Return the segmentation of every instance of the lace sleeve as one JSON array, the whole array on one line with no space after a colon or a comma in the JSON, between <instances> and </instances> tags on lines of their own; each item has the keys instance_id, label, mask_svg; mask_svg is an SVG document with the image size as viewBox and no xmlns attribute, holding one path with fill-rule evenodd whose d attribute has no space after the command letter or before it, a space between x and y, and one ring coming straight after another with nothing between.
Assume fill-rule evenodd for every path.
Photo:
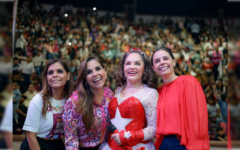
<instances>
[{"instance_id":1,"label":"lace sleeve","mask_svg":"<svg viewBox=\"0 0 240 150\"><path fill-rule=\"evenodd\" d=\"M147 127L143 129L144 135L144 141L148 140L153 139L156 133L156 126L157 110L157 105L159 94L156 89L151 89L151 92L143 99L142 103L145 110L145 113L147 121Z\"/></svg>"}]
</instances>

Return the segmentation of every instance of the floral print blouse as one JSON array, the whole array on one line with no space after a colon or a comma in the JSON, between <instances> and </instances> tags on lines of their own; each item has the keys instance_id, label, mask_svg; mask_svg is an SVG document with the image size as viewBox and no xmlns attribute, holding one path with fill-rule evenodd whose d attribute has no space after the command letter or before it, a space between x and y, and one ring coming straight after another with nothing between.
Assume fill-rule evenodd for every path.
<instances>
[{"instance_id":1,"label":"floral print blouse","mask_svg":"<svg viewBox=\"0 0 240 150\"><path fill-rule=\"evenodd\" d=\"M88 131L85 130L85 126L83 122L82 115L77 112L76 109L77 105L76 104L79 98L78 97L77 91L74 91L70 98L67 101L64 107L64 112L62 118L64 122L64 126L65 142L66 150L78 150L80 145L80 147L94 147L102 143L107 141L107 139L108 133L107 128L110 122L110 117L108 111L108 105L110 100L114 97L114 93L108 88L103 87L104 91L103 100L101 105L97 104L94 99L93 107L94 115L94 127L93 127Z\"/></svg>"}]
</instances>

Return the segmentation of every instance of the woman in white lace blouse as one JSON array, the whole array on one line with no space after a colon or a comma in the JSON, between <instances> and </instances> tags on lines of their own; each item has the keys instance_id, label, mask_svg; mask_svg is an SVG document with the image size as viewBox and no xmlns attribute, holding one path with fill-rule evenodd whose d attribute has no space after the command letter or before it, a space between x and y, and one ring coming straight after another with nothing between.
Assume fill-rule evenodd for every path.
<instances>
[{"instance_id":1,"label":"woman in white lace blouse","mask_svg":"<svg viewBox=\"0 0 240 150\"><path fill-rule=\"evenodd\" d=\"M107 150L133 150L142 149L151 150L155 149L152 140L155 136L156 132L156 110L158 98L158 93L156 89L157 85L157 79L151 67L149 57L145 53L138 49L135 48L124 54L120 63L118 72L116 74L116 80L118 87L116 90L115 96L110 102L108 107L110 115L111 123L112 123L108 139L108 142L101 145L100 149Z\"/></svg>"}]
</instances>

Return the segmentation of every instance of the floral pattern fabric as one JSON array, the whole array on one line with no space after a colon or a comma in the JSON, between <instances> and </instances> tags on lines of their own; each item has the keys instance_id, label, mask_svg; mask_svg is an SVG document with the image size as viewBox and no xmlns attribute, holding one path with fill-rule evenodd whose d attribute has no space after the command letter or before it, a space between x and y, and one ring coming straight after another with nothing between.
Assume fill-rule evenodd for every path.
<instances>
[{"instance_id":1,"label":"floral pattern fabric","mask_svg":"<svg viewBox=\"0 0 240 150\"><path fill-rule=\"evenodd\" d=\"M94 102L93 106L94 116L94 126L88 131L85 130L85 126L82 119L82 115L77 112L76 109L77 106L76 103L79 99L77 92L76 90L67 101L64 107L64 112L62 118L64 122L64 126L65 142L66 150L78 150L79 146L84 147L94 147L102 143L107 141L107 139L108 133L107 128L110 122L110 117L108 111L108 105L110 100L114 97L114 93L109 89L104 87L104 92L102 104L100 105L95 102Z\"/></svg>"}]
</instances>

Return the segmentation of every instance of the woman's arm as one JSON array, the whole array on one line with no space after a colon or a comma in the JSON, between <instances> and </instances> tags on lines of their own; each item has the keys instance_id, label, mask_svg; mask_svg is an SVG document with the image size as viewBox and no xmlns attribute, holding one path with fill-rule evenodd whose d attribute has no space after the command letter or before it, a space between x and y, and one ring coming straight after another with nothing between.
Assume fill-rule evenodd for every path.
<instances>
[{"instance_id":1,"label":"woman's arm","mask_svg":"<svg viewBox=\"0 0 240 150\"><path fill-rule=\"evenodd\" d=\"M65 141L65 145L66 149L73 150L78 150L79 148L79 143L77 129L78 131L77 125L79 120L80 119L76 117L76 111L74 107L73 100L70 98L69 98L66 103L64 107L64 112L62 117L64 124L64 129Z\"/></svg>"},{"instance_id":2,"label":"woman's arm","mask_svg":"<svg viewBox=\"0 0 240 150\"><path fill-rule=\"evenodd\" d=\"M31 65L32 63L31 68L31 73L35 73L36 72L34 66L34 64L32 62Z\"/></svg>"},{"instance_id":3,"label":"woman's arm","mask_svg":"<svg viewBox=\"0 0 240 150\"><path fill-rule=\"evenodd\" d=\"M15 111L16 112L20 114L25 117L26 117L26 114L22 112L19 108L16 108Z\"/></svg>"},{"instance_id":4,"label":"woman's arm","mask_svg":"<svg viewBox=\"0 0 240 150\"><path fill-rule=\"evenodd\" d=\"M36 139L38 131L39 131L40 127L42 108L42 98L40 94L36 94L31 101L28 108L27 116L25 120L25 122L23 128L26 132L27 138L30 148L30 150L40 150L40 148L37 139Z\"/></svg>"},{"instance_id":5,"label":"woman's arm","mask_svg":"<svg viewBox=\"0 0 240 150\"><path fill-rule=\"evenodd\" d=\"M216 87L215 83L213 86L212 84L213 92L217 100L221 100L221 97L216 88Z\"/></svg>"},{"instance_id":6,"label":"woman's arm","mask_svg":"<svg viewBox=\"0 0 240 150\"><path fill-rule=\"evenodd\" d=\"M13 145L13 141L12 140L13 136L12 132L10 132L4 131L3 134L6 144L8 149L12 149Z\"/></svg>"},{"instance_id":7,"label":"woman's arm","mask_svg":"<svg viewBox=\"0 0 240 150\"><path fill-rule=\"evenodd\" d=\"M30 150L41 150L38 142L36 136L37 138L37 133L29 132L31 131L26 131L26 134L29 145Z\"/></svg>"},{"instance_id":8,"label":"woman's arm","mask_svg":"<svg viewBox=\"0 0 240 150\"><path fill-rule=\"evenodd\" d=\"M219 136L216 138L221 141L226 141L226 140Z\"/></svg>"},{"instance_id":9,"label":"woman's arm","mask_svg":"<svg viewBox=\"0 0 240 150\"><path fill-rule=\"evenodd\" d=\"M126 132L122 131L121 131L119 135L121 140L122 145L126 144L130 145L134 143L138 143L142 142L147 141L154 138L156 133L156 122L157 108L156 110L159 94L156 89L151 91L149 91L142 95L147 95L143 101L142 104L145 110L145 114L147 122L147 127L142 130L136 131L130 131L131 136L130 138L126 138Z\"/></svg>"},{"instance_id":10,"label":"woman's arm","mask_svg":"<svg viewBox=\"0 0 240 150\"><path fill-rule=\"evenodd\" d=\"M195 77L191 76L187 76L184 80L180 88L182 94L178 96L181 97L181 124L182 132L181 141L181 145L184 144L188 150L197 150L195 149L209 150L210 148L209 144L208 127L208 113L206 99L204 93L200 84Z\"/></svg>"},{"instance_id":11,"label":"woman's arm","mask_svg":"<svg viewBox=\"0 0 240 150\"><path fill-rule=\"evenodd\" d=\"M220 116L220 109L218 107L217 112L217 114L215 118L221 117Z\"/></svg>"}]
</instances>

